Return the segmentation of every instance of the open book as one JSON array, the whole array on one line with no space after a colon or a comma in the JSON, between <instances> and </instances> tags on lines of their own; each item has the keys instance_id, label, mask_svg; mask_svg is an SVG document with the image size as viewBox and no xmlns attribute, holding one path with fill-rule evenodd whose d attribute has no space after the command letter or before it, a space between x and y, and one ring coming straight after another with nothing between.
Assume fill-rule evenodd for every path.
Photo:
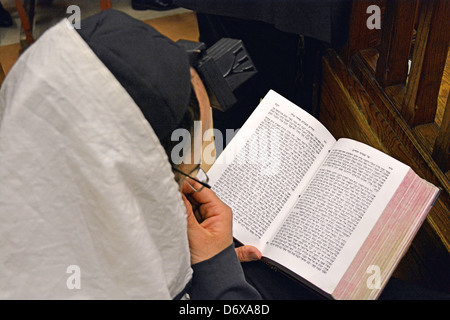
<instances>
[{"instance_id":1,"label":"open book","mask_svg":"<svg viewBox=\"0 0 450 320\"><path fill-rule=\"evenodd\" d=\"M233 230L234 236L239 242L256 246L263 253L264 259L328 298L339 299L377 299L438 196L440 190L419 177L408 166L365 144L349 139L335 139L324 126L313 117L275 92L271 90L220 155L208 173L213 189L222 200L232 208L234 216Z\"/></svg>"}]
</instances>

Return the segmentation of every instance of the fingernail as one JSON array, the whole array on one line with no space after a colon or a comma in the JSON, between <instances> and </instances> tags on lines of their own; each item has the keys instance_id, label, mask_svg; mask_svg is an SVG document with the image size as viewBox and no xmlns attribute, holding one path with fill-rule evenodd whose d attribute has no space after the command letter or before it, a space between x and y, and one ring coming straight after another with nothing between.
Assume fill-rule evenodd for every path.
<instances>
[{"instance_id":1,"label":"fingernail","mask_svg":"<svg viewBox=\"0 0 450 320\"><path fill-rule=\"evenodd\" d=\"M258 260L260 259L259 255L253 252L252 251L249 255L252 260Z\"/></svg>"}]
</instances>

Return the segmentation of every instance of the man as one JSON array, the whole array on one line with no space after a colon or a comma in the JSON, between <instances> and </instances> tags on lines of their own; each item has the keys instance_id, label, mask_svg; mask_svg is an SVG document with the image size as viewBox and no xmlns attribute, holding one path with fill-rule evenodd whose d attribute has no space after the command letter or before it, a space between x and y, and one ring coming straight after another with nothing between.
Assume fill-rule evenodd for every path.
<instances>
[{"instance_id":1,"label":"man","mask_svg":"<svg viewBox=\"0 0 450 320\"><path fill-rule=\"evenodd\" d=\"M3 6L1 2L0 3L0 27L7 28L7 27L11 27L13 24L13 22L10 14Z\"/></svg>"},{"instance_id":2,"label":"man","mask_svg":"<svg viewBox=\"0 0 450 320\"><path fill-rule=\"evenodd\" d=\"M204 188L205 180L197 176L200 159L193 159L195 144L171 140L174 129L185 129L193 133L193 121L200 120L205 131L210 125L210 110L208 96L199 76L189 65L188 58L183 50L148 26L121 13L109 10L83 21L81 30L75 31L67 21L63 21L48 31L23 54L7 76L0 93L0 299L175 299L179 298L206 299L277 299L311 299L316 297L291 280L255 261L244 264L245 276L239 261L259 260L262 256L256 248L243 246L235 250L231 232L232 212L210 189ZM398 285L393 282L384 290L385 298L442 298L442 295L424 294L410 286ZM183 155L184 162L177 166L172 157L172 146L179 143L192 152Z\"/></svg>"},{"instance_id":3,"label":"man","mask_svg":"<svg viewBox=\"0 0 450 320\"><path fill-rule=\"evenodd\" d=\"M246 282L233 243L231 231L232 211L207 188L200 191L201 185L195 180L199 159L193 163L186 161L178 166L171 163L170 138L173 131L180 128L192 129L196 106L205 131L210 125L210 107L205 88L195 70L190 67L186 53L172 42L145 24L119 12L108 10L85 20L78 32L65 20L49 30L21 56L8 75L1 90L0 109L0 285L0 297L4 299L168 299L188 297L200 299L260 299L257 291ZM242 247L237 251L242 260L259 259L261 254L253 247Z\"/></svg>"}]
</instances>

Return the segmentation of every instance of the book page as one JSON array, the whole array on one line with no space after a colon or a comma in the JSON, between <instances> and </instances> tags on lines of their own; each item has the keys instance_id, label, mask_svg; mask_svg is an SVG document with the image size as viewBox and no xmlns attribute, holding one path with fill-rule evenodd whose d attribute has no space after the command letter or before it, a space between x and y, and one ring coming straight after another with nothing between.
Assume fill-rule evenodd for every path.
<instances>
[{"instance_id":1,"label":"book page","mask_svg":"<svg viewBox=\"0 0 450 320\"><path fill-rule=\"evenodd\" d=\"M372 230L336 288L332 294L334 298L349 300L374 299L378 298L402 257L411 243L431 208L439 193L439 189L421 178L411 169L410 170L398 189ZM367 270L373 270L373 266L379 270L379 277L375 280ZM376 285L371 280L377 281Z\"/></svg>"},{"instance_id":2,"label":"book page","mask_svg":"<svg viewBox=\"0 0 450 320\"><path fill-rule=\"evenodd\" d=\"M409 167L381 152L364 144L348 139L340 139L335 145L314 177L298 199L284 222L271 241L265 254L270 258L286 266L326 292L331 294L385 208L408 172Z\"/></svg>"},{"instance_id":3,"label":"book page","mask_svg":"<svg viewBox=\"0 0 450 320\"><path fill-rule=\"evenodd\" d=\"M331 134L313 117L295 105L271 90L262 101L241 129L228 145L218 158L208 173L213 190L219 198L233 209L233 230L235 238L243 243L253 245L262 250L271 226L285 218L279 216L285 207L290 208L297 197L300 191L304 187L335 142Z\"/></svg>"}]
</instances>

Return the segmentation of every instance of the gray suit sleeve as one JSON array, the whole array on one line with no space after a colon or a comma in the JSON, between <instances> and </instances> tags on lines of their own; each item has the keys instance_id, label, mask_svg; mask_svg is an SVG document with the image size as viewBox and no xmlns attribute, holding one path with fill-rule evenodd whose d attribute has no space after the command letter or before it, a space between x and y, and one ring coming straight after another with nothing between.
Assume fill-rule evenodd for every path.
<instances>
[{"instance_id":1,"label":"gray suit sleeve","mask_svg":"<svg viewBox=\"0 0 450 320\"><path fill-rule=\"evenodd\" d=\"M233 244L212 258L192 266L193 272L193 276L191 285L189 292L191 299L196 300L260 300L261 297L257 290L246 281L242 267L235 252L235 248Z\"/></svg>"}]
</instances>

